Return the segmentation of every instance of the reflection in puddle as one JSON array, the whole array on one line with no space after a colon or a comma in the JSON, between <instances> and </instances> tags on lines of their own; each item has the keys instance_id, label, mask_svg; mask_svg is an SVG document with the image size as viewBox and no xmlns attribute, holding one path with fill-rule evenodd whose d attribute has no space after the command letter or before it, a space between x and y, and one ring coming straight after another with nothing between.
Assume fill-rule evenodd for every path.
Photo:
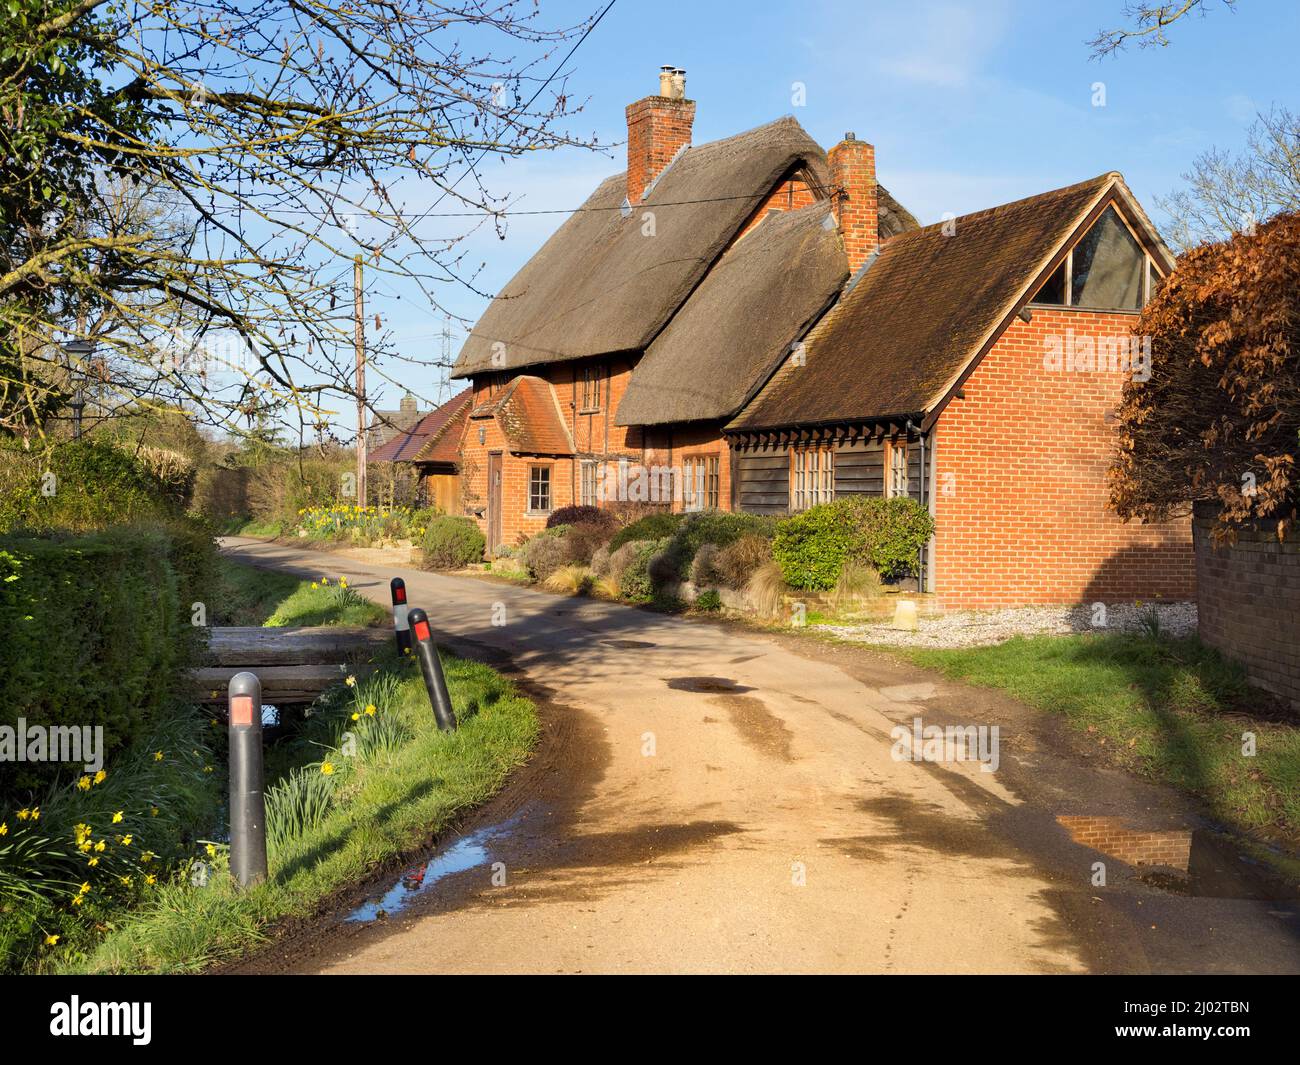
<instances>
[{"instance_id":1,"label":"reflection in puddle","mask_svg":"<svg viewBox=\"0 0 1300 1065\"><path fill-rule=\"evenodd\" d=\"M404 908L448 876L486 864L489 859L488 845L514 828L520 818L520 814L508 821L485 827L460 839L424 863L407 870L396 884L381 896L368 901L353 911L345 920L349 922L369 922L401 912Z\"/></svg>"},{"instance_id":2,"label":"reflection in puddle","mask_svg":"<svg viewBox=\"0 0 1300 1065\"><path fill-rule=\"evenodd\" d=\"M1058 816L1057 821L1066 827L1074 841L1145 871L1138 879L1162 890L1189 896L1259 900L1300 899L1300 885L1291 882L1214 833L1198 829L1151 831L1131 828L1122 817Z\"/></svg>"}]
</instances>

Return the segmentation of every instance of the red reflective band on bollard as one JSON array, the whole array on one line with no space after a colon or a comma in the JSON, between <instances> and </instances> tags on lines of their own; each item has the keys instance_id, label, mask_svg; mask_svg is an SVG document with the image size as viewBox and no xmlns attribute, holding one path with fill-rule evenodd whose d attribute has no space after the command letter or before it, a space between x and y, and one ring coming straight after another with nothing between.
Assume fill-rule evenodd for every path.
<instances>
[{"instance_id":1,"label":"red reflective band on bollard","mask_svg":"<svg viewBox=\"0 0 1300 1065\"><path fill-rule=\"evenodd\" d=\"M393 591L394 601L398 604L404 604L406 601L406 591L404 586L397 586Z\"/></svg>"},{"instance_id":2,"label":"red reflective band on bollard","mask_svg":"<svg viewBox=\"0 0 1300 1065\"><path fill-rule=\"evenodd\" d=\"M414 628L415 635L418 640L423 641L431 639L431 633L429 625L426 621L420 620L415 623Z\"/></svg>"},{"instance_id":3,"label":"red reflective band on bollard","mask_svg":"<svg viewBox=\"0 0 1300 1065\"><path fill-rule=\"evenodd\" d=\"M249 696L233 696L229 702L230 721L231 725L251 725L253 721L253 699Z\"/></svg>"}]
</instances>

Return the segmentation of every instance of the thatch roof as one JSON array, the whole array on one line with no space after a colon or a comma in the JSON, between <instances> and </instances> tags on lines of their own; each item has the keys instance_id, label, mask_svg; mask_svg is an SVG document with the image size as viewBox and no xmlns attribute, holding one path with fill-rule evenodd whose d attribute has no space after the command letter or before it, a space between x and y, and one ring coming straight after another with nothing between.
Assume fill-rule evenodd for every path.
<instances>
[{"instance_id":1,"label":"thatch roof","mask_svg":"<svg viewBox=\"0 0 1300 1065\"><path fill-rule=\"evenodd\" d=\"M547 455L574 455L574 445L553 388L549 382L537 376L521 375L512 379L491 399L473 408L469 416L471 420L495 419L512 454Z\"/></svg>"},{"instance_id":2,"label":"thatch roof","mask_svg":"<svg viewBox=\"0 0 1300 1065\"><path fill-rule=\"evenodd\" d=\"M430 461L457 461L454 444L449 458L444 455L436 458L421 460L420 453L428 448L433 441L448 436L456 436L446 432L449 425L462 419L467 409L472 390L466 388L433 411L426 414L408 428L401 429L382 445L369 452L367 457L369 462Z\"/></svg>"},{"instance_id":3,"label":"thatch roof","mask_svg":"<svg viewBox=\"0 0 1300 1065\"><path fill-rule=\"evenodd\" d=\"M1135 206L1120 176L1110 173L1088 181L907 233L890 240L806 338L801 366L788 360L727 429L739 430L825 424L921 415L931 412L993 334L1033 294L1029 287L1092 211L1115 189Z\"/></svg>"},{"instance_id":4,"label":"thatch roof","mask_svg":"<svg viewBox=\"0 0 1300 1065\"><path fill-rule=\"evenodd\" d=\"M626 177L621 173L605 180L582 207L565 222L496 297L465 342L452 373L456 377L600 355L643 351L671 318L773 186L795 166L805 166L818 186L829 181L824 153L791 116L736 136L686 149L658 178L648 196L625 218L620 208L626 193ZM653 211L655 236L643 235L645 213ZM494 344L504 358L493 361Z\"/></svg>"},{"instance_id":5,"label":"thatch roof","mask_svg":"<svg viewBox=\"0 0 1300 1065\"><path fill-rule=\"evenodd\" d=\"M847 278L847 260L828 204L820 203L796 211L772 213L724 254L687 302L651 345L634 371L615 418L618 425L652 425L695 420L725 418L736 412L780 363L792 343L826 308Z\"/></svg>"}]
</instances>

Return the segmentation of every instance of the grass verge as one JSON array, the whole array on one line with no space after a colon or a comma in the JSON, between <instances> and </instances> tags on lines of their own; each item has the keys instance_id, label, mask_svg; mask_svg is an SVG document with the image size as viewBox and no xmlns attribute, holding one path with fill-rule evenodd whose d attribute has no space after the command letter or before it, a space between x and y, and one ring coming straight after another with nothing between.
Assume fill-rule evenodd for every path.
<instances>
[{"instance_id":1,"label":"grass verge","mask_svg":"<svg viewBox=\"0 0 1300 1065\"><path fill-rule=\"evenodd\" d=\"M219 821L227 762L224 727L192 707L178 707L164 734L151 735L89 786L66 785L40 806L42 836L70 853L75 862L97 864L0 902L0 944L6 947L5 970L29 972L189 972L242 952L265 938L275 921L309 915L328 897L448 827L461 812L488 799L527 758L539 735L535 706L488 666L443 655L446 679L460 727L455 733L438 733L417 666L392 656L372 677L327 692L266 751L270 879L254 890L238 891L228 875L228 851ZM267 624L384 623L387 614L335 580L311 582L222 562L223 623ZM84 836L92 849L77 849Z\"/></svg>"},{"instance_id":2,"label":"grass verge","mask_svg":"<svg viewBox=\"0 0 1300 1065\"><path fill-rule=\"evenodd\" d=\"M971 683L1000 689L1033 706L1066 716L1071 725L1090 737L1111 763L1198 796L1220 822L1295 847L1300 844L1300 726L1269 718L1267 697L1249 688L1242 670L1197 640L1126 634L1018 637L995 646L947 650L893 649L919 665Z\"/></svg>"},{"instance_id":3,"label":"grass verge","mask_svg":"<svg viewBox=\"0 0 1300 1065\"><path fill-rule=\"evenodd\" d=\"M460 727L453 734L436 731L424 686L412 661L393 664L394 669L323 696L295 744L302 754L268 786L269 882L247 891L238 890L228 875L226 847L215 844L121 922L93 951L59 966L65 970L97 973L188 972L241 953L265 939L270 926L284 918L308 916L337 890L361 879L386 862L424 844L466 809L485 802L526 759L539 734L535 707L496 672L480 664L444 657L444 669Z\"/></svg>"}]
</instances>

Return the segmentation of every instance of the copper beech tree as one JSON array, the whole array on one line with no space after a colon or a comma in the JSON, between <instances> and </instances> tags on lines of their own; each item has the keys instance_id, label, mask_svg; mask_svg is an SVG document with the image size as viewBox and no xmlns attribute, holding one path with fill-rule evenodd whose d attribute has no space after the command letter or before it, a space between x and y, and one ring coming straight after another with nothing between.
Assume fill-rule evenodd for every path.
<instances>
[{"instance_id":1,"label":"copper beech tree","mask_svg":"<svg viewBox=\"0 0 1300 1065\"><path fill-rule=\"evenodd\" d=\"M1152 370L1149 381L1128 383L1119 412L1120 434L1118 457L1111 471L1112 504L1122 517L1160 521L1187 511L1192 502L1213 501L1221 507L1217 535L1230 538L1233 524L1264 518L1277 518L1279 537L1292 536L1300 494L1300 255L1300 213L1281 214L1254 231L1188 251L1142 313L1134 331L1151 338Z\"/></svg>"},{"instance_id":2,"label":"copper beech tree","mask_svg":"<svg viewBox=\"0 0 1300 1065\"><path fill-rule=\"evenodd\" d=\"M92 371L100 391L123 403L182 403L208 423L229 425L271 406L303 424L321 423L330 403L353 393L350 287L354 258L363 255L368 278L391 287L396 278L438 309L445 286L472 285L479 264L466 261L463 238L477 227L503 226L505 202L484 177L483 161L582 143L563 128L578 108L567 94L563 60L592 24L546 28L536 0L5 0L0 6L0 428L29 437L65 402L73 375ZM84 349L67 341L93 341L94 366L75 365ZM367 340L382 378L382 342L376 333Z\"/></svg>"}]
</instances>

